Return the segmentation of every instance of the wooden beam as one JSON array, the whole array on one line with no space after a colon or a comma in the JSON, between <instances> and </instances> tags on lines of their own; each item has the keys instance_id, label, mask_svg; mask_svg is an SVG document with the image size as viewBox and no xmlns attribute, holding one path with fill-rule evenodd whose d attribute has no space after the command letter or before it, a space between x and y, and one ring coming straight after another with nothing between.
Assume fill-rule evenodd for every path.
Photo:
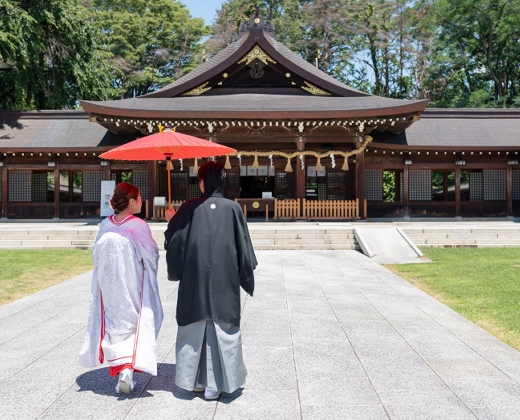
<instances>
[{"instance_id":1,"label":"wooden beam","mask_svg":"<svg viewBox=\"0 0 520 420\"><path fill-rule=\"evenodd\" d=\"M54 214L53 218L59 218L60 216L59 212L60 192L60 181L58 164L54 169ZM69 178L69 184L72 184L73 180Z\"/></svg>"},{"instance_id":2,"label":"wooden beam","mask_svg":"<svg viewBox=\"0 0 520 420\"><path fill-rule=\"evenodd\" d=\"M359 207L359 215L360 219L364 220L368 217L365 211L364 201L365 197L365 179L364 152L363 152L356 155L355 174L356 178L355 183L355 195L357 199L359 199L360 206ZM364 141L364 136L358 136L356 143L356 148L359 148Z\"/></svg>"},{"instance_id":3,"label":"wooden beam","mask_svg":"<svg viewBox=\"0 0 520 420\"><path fill-rule=\"evenodd\" d=\"M403 181L404 183L403 187L404 201L403 215L405 218L409 218L409 170L408 166L405 166L404 169Z\"/></svg>"},{"instance_id":4,"label":"wooden beam","mask_svg":"<svg viewBox=\"0 0 520 420\"><path fill-rule=\"evenodd\" d=\"M157 187L157 180L158 166L156 161L149 161L148 164L148 214L153 216L153 201L154 197L158 194Z\"/></svg>"},{"instance_id":5,"label":"wooden beam","mask_svg":"<svg viewBox=\"0 0 520 420\"><path fill-rule=\"evenodd\" d=\"M507 203L506 210L506 216L512 216L513 214L513 193L512 172L512 167L508 166L506 170L506 199Z\"/></svg>"},{"instance_id":6,"label":"wooden beam","mask_svg":"<svg viewBox=\"0 0 520 420\"><path fill-rule=\"evenodd\" d=\"M8 192L8 183L7 172L7 168L4 166L2 169L2 198L1 196L2 202L2 217L7 218L7 214Z\"/></svg>"},{"instance_id":7,"label":"wooden beam","mask_svg":"<svg viewBox=\"0 0 520 420\"><path fill-rule=\"evenodd\" d=\"M460 167L456 167L455 170L455 216L460 218L461 214L461 199L460 178Z\"/></svg>"}]
</instances>

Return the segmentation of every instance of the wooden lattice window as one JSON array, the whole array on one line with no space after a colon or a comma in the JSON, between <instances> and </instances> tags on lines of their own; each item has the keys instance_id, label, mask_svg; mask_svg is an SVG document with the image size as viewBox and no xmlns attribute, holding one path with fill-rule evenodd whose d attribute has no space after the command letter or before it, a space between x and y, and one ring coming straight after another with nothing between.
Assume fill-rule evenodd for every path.
<instances>
[{"instance_id":1,"label":"wooden lattice window","mask_svg":"<svg viewBox=\"0 0 520 420\"><path fill-rule=\"evenodd\" d=\"M431 184L431 170L409 170L409 200L414 201L431 201L432 197Z\"/></svg>"},{"instance_id":2,"label":"wooden lattice window","mask_svg":"<svg viewBox=\"0 0 520 420\"><path fill-rule=\"evenodd\" d=\"M133 173L133 184L139 188L142 200L145 200L149 198L148 191L148 171L146 170L134 170Z\"/></svg>"},{"instance_id":3,"label":"wooden lattice window","mask_svg":"<svg viewBox=\"0 0 520 420\"><path fill-rule=\"evenodd\" d=\"M8 176L8 202L31 202L31 171L9 171Z\"/></svg>"},{"instance_id":4,"label":"wooden lattice window","mask_svg":"<svg viewBox=\"0 0 520 420\"><path fill-rule=\"evenodd\" d=\"M32 202L47 202L47 196L48 184L47 173L32 173Z\"/></svg>"},{"instance_id":5,"label":"wooden lattice window","mask_svg":"<svg viewBox=\"0 0 520 420\"><path fill-rule=\"evenodd\" d=\"M201 193L199 185L199 181L198 177L189 177L189 199L192 199L200 197L202 193Z\"/></svg>"},{"instance_id":6,"label":"wooden lattice window","mask_svg":"<svg viewBox=\"0 0 520 420\"><path fill-rule=\"evenodd\" d=\"M275 187L276 185L276 198L279 199L284 199L288 198L287 187L288 189L287 173L285 172L276 172L276 177L275 175L276 182Z\"/></svg>"},{"instance_id":7,"label":"wooden lattice window","mask_svg":"<svg viewBox=\"0 0 520 420\"><path fill-rule=\"evenodd\" d=\"M512 170L512 198L514 200L520 200L520 170Z\"/></svg>"},{"instance_id":8,"label":"wooden lattice window","mask_svg":"<svg viewBox=\"0 0 520 420\"><path fill-rule=\"evenodd\" d=\"M343 170L342 172L327 172L327 200L344 200L346 197L346 174Z\"/></svg>"},{"instance_id":9,"label":"wooden lattice window","mask_svg":"<svg viewBox=\"0 0 520 420\"><path fill-rule=\"evenodd\" d=\"M506 170L483 170L483 195L484 200L506 200Z\"/></svg>"},{"instance_id":10,"label":"wooden lattice window","mask_svg":"<svg viewBox=\"0 0 520 420\"><path fill-rule=\"evenodd\" d=\"M326 200L327 198L327 188L326 179L323 178L325 177L318 177L317 194L318 192L318 200Z\"/></svg>"},{"instance_id":11,"label":"wooden lattice window","mask_svg":"<svg viewBox=\"0 0 520 420\"><path fill-rule=\"evenodd\" d=\"M188 174L183 172L171 172L172 180L172 200L178 201L179 200L186 200L186 191L188 184ZM198 188L198 183L197 186Z\"/></svg>"},{"instance_id":12,"label":"wooden lattice window","mask_svg":"<svg viewBox=\"0 0 520 420\"><path fill-rule=\"evenodd\" d=\"M117 173L113 172L111 172L111 180L116 182L117 184Z\"/></svg>"},{"instance_id":13,"label":"wooden lattice window","mask_svg":"<svg viewBox=\"0 0 520 420\"><path fill-rule=\"evenodd\" d=\"M82 185L83 191L83 202L100 202L101 198L101 182L104 178L104 171L83 171L83 181Z\"/></svg>"},{"instance_id":14,"label":"wooden lattice window","mask_svg":"<svg viewBox=\"0 0 520 420\"><path fill-rule=\"evenodd\" d=\"M483 197L482 178L482 172L469 172L469 191L470 201L482 201Z\"/></svg>"},{"instance_id":15,"label":"wooden lattice window","mask_svg":"<svg viewBox=\"0 0 520 420\"><path fill-rule=\"evenodd\" d=\"M240 196L240 174L237 172L227 172L226 177L226 186L225 184L226 197L230 199L239 198Z\"/></svg>"},{"instance_id":16,"label":"wooden lattice window","mask_svg":"<svg viewBox=\"0 0 520 420\"><path fill-rule=\"evenodd\" d=\"M365 170L365 199L372 201L383 201L383 170Z\"/></svg>"}]
</instances>

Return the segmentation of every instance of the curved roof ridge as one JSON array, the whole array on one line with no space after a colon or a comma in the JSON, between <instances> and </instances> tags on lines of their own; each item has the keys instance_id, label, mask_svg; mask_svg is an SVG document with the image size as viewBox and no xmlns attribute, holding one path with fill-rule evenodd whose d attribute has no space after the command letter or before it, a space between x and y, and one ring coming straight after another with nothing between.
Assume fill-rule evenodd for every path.
<instances>
[{"instance_id":1,"label":"curved roof ridge","mask_svg":"<svg viewBox=\"0 0 520 420\"><path fill-rule=\"evenodd\" d=\"M302 69L327 82L352 92L356 94L356 96L372 96L372 95L358 90L347 85L337 80L310 63L268 33L264 30L264 34L265 38L277 51Z\"/></svg>"},{"instance_id":2,"label":"curved roof ridge","mask_svg":"<svg viewBox=\"0 0 520 420\"><path fill-rule=\"evenodd\" d=\"M158 90L148 94L137 97L140 98L147 98L155 96L161 96L160 93L171 89L187 82L210 70L219 64L223 62L230 56L238 50L249 37L249 33L247 33L238 40L229 44L226 48L223 49L203 63L183 76L171 83Z\"/></svg>"}]
</instances>

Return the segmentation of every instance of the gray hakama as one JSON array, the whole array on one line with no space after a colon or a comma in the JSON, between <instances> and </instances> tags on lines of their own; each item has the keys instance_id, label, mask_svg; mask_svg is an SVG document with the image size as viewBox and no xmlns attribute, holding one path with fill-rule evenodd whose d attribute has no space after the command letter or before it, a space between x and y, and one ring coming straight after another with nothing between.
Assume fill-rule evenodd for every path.
<instances>
[{"instance_id":1,"label":"gray hakama","mask_svg":"<svg viewBox=\"0 0 520 420\"><path fill-rule=\"evenodd\" d=\"M232 393L244 384L247 373L243 359L241 334L240 328L229 323L208 321L204 320L184 326L178 326L176 345L176 373L175 384L181 388L191 391L197 385L206 386L212 390L228 393Z\"/></svg>"}]
</instances>

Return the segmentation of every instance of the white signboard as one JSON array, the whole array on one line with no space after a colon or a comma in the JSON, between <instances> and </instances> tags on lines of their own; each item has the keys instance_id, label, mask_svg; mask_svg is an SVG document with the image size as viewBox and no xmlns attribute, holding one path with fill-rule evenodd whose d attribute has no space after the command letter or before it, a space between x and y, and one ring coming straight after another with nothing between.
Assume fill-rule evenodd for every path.
<instances>
[{"instance_id":1,"label":"white signboard","mask_svg":"<svg viewBox=\"0 0 520 420\"><path fill-rule=\"evenodd\" d=\"M114 214L114 211L110 204L110 200L114 193L116 183L112 180L102 180L101 183L101 191L100 214L101 217L106 217Z\"/></svg>"}]
</instances>

